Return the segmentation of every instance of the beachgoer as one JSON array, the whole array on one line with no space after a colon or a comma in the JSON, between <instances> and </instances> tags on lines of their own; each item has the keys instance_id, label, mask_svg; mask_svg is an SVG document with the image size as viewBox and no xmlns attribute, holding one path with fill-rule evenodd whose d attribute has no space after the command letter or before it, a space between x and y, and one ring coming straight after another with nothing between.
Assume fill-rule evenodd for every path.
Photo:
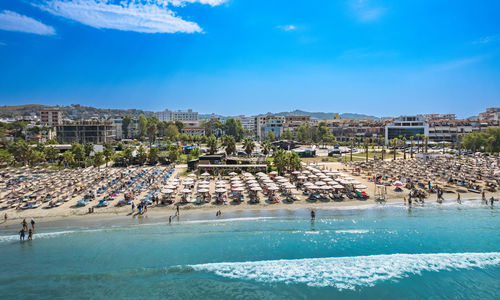
<instances>
[{"instance_id":1,"label":"beachgoer","mask_svg":"<svg viewBox=\"0 0 500 300\"><path fill-rule=\"evenodd\" d=\"M172 220L172 216L169 216L169 224L171 224Z\"/></svg>"},{"instance_id":2,"label":"beachgoer","mask_svg":"<svg viewBox=\"0 0 500 300\"><path fill-rule=\"evenodd\" d=\"M4 215L4 221L6 222L8 218L8 216L6 212Z\"/></svg>"},{"instance_id":3,"label":"beachgoer","mask_svg":"<svg viewBox=\"0 0 500 300\"><path fill-rule=\"evenodd\" d=\"M29 229L28 234L28 240L32 240L33 232L33 230L31 229Z\"/></svg>"},{"instance_id":4,"label":"beachgoer","mask_svg":"<svg viewBox=\"0 0 500 300\"><path fill-rule=\"evenodd\" d=\"M407 201L405 196L404 199L404 205L406 205ZM409 200L411 200L411 197L409 197Z\"/></svg>"},{"instance_id":5,"label":"beachgoer","mask_svg":"<svg viewBox=\"0 0 500 300\"><path fill-rule=\"evenodd\" d=\"M132 213L133 213L135 209L135 205L132 201L131 205Z\"/></svg>"},{"instance_id":6,"label":"beachgoer","mask_svg":"<svg viewBox=\"0 0 500 300\"><path fill-rule=\"evenodd\" d=\"M482 194L482 202L486 204L487 204L486 195L485 197L485 192L483 189Z\"/></svg>"},{"instance_id":7,"label":"beachgoer","mask_svg":"<svg viewBox=\"0 0 500 300\"><path fill-rule=\"evenodd\" d=\"M26 218L25 220L24 218L22 222L23 230L27 230L27 225Z\"/></svg>"},{"instance_id":8,"label":"beachgoer","mask_svg":"<svg viewBox=\"0 0 500 300\"><path fill-rule=\"evenodd\" d=\"M176 214L179 215L180 213L179 209L179 205L177 205L176 210Z\"/></svg>"},{"instance_id":9,"label":"beachgoer","mask_svg":"<svg viewBox=\"0 0 500 300\"><path fill-rule=\"evenodd\" d=\"M144 213L148 212L147 211L147 204L145 204L144 209Z\"/></svg>"},{"instance_id":10,"label":"beachgoer","mask_svg":"<svg viewBox=\"0 0 500 300\"><path fill-rule=\"evenodd\" d=\"M410 198L408 201L408 206L411 207L412 205L412 201Z\"/></svg>"},{"instance_id":11,"label":"beachgoer","mask_svg":"<svg viewBox=\"0 0 500 300\"><path fill-rule=\"evenodd\" d=\"M25 230L24 229L25 228L21 229L20 233L19 231L20 236L20 240L24 241L25 237Z\"/></svg>"},{"instance_id":12,"label":"beachgoer","mask_svg":"<svg viewBox=\"0 0 500 300\"><path fill-rule=\"evenodd\" d=\"M30 221L32 229L34 230L35 224L35 222L33 218L31 218L31 221Z\"/></svg>"},{"instance_id":13,"label":"beachgoer","mask_svg":"<svg viewBox=\"0 0 500 300\"><path fill-rule=\"evenodd\" d=\"M311 210L311 219L314 220L315 218L315 211L313 210Z\"/></svg>"},{"instance_id":14,"label":"beachgoer","mask_svg":"<svg viewBox=\"0 0 500 300\"><path fill-rule=\"evenodd\" d=\"M460 193L456 193L458 194L457 199L457 203L461 204L461 198Z\"/></svg>"},{"instance_id":15,"label":"beachgoer","mask_svg":"<svg viewBox=\"0 0 500 300\"><path fill-rule=\"evenodd\" d=\"M490 204L491 208L493 208L495 199L494 199L493 195L490 199Z\"/></svg>"}]
</instances>

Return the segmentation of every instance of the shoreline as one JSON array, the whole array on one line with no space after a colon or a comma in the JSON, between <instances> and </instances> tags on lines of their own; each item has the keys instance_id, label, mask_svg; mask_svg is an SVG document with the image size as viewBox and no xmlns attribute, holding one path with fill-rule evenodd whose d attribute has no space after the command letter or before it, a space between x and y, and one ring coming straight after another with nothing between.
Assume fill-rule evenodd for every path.
<instances>
[{"instance_id":1,"label":"shoreline","mask_svg":"<svg viewBox=\"0 0 500 300\"><path fill-rule=\"evenodd\" d=\"M166 224L170 221L167 217L172 216L172 225L180 225L192 223L215 222L226 222L242 220L259 220L292 217L302 217L309 218L309 213L311 209L321 212L347 211L398 208L408 208L401 200L394 199L381 204L374 201L363 201L357 200L333 203L329 202L323 203L302 203L298 205L263 205L246 209L233 205L223 206L228 209L222 210L220 206L210 207L202 207L180 210L180 219L174 217L175 209L163 207L155 208L142 215L133 216L130 214L106 213L79 215L73 215L66 217L48 217L36 219L36 228L45 230L49 229L74 229L119 228L129 226L153 225L158 224ZM16 232L20 225L19 219L0 223L0 234ZM425 205L412 205L412 208L438 207L441 205L434 201L425 201ZM480 203L480 197L463 197L463 203ZM454 199L446 198L442 205L447 206L451 204L461 205ZM220 209L224 212L221 217L216 217L215 212Z\"/></svg>"}]
</instances>

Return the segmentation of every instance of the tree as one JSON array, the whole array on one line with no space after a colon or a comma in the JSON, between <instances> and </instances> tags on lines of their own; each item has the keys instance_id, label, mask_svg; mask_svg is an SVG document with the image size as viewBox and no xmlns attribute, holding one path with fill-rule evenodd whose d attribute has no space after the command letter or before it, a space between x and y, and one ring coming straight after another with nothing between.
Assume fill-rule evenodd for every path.
<instances>
[{"instance_id":1,"label":"tree","mask_svg":"<svg viewBox=\"0 0 500 300\"><path fill-rule=\"evenodd\" d=\"M382 136L381 141L382 145L381 158L382 162L384 160L385 148L385 138L383 137Z\"/></svg>"},{"instance_id":2,"label":"tree","mask_svg":"<svg viewBox=\"0 0 500 300\"><path fill-rule=\"evenodd\" d=\"M137 164L142 165L146 162L147 158L147 154L146 151L142 145L138 148L137 152L136 157L135 159Z\"/></svg>"},{"instance_id":3,"label":"tree","mask_svg":"<svg viewBox=\"0 0 500 300\"><path fill-rule=\"evenodd\" d=\"M279 174L282 174L283 172L286 168L288 164L286 154L287 153L283 150L282 149L275 151L273 154L273 163L275 167L276 167Z\"/></svg>"},{"instance_id":4,"label":"tree","mask_svg":"<svg viewBox=\"0 0 500 300\"><path fill-rule=\"evenodd\" d=\"M145 115L144 114L140 114L138 120L138 137L140 138L146 135L147 131L147 125L148 121Z\"/></svg>"},{"instance_id":5,"label":"tree","mask_svg":"<svg viewBox=\"0 0 500 300\"><path fill-rule=\"evenodd\" d=\"M411 140L410 147L411 145L410 151L410 155L413 160L413 156L414 140L414 136L410 136L410 142Z\"/></svg>"},{"instance_id":6,"label":"tree","mask_svg":"<svg viewBox=\"0 0 500 300\"><path fill-rule=\"evenodd\" d=\"M125 139L129 138L129 127L133 120L132 117L132 115L128 114L124 116L122 120L122 130L123 136Z\"/></svg>"},{"instance_id":7,"label":"tree","mask_svg":"<svg viewBox=\"0 0 500 300\"><path fill-rule=\"evenodd\" d=\"M70 151L73 153L75 161L78 162L79 165L81 165L81 162L84 161L85 157L85 150L83 146L81 144L77 143L73 143Z\"/></svg>"},{"instance_id":8,"label":"tree","mask_svg":"<svg viewBox=\"0 0 500 300\"><path fill-rule=\"evenodd\" d=\"M276 138L274 132L271 130L269 130L267 134L267 140L271 142L276 141Z\"/></svg>"},{"instance_id":9,"label":"tree","mask_svg":"<svg viewBox=\"0 0 500 300\"><path fill-rule=\"evenodd\" d=\"M53 146L49 146L45 148L45 153L46 157L49 162L53 162L58 158L59 154L59 150L57 149Z\"/></svg>"},{"instance_id":10,"label":"tree","mask_svg":"<svg viewBox=\"0 0 500 300\"><path fill-rule=\"evenodd\" d=\"M290 129L288 127L284 132L280 139L283 140L293 140L293 135Z\"/></svg>"},{"instance_id":11,"label":"tree","mask_svg":"<svg viewBox=\"0 0 500 300\"><path fill-rule=\"evenodd\" d=\"M174 123L174 124L177 128L180 133L184 127L184 123L180 121L176 120Z\"/></svg>"},{"instance_id":12,"label":"tree","mask_svg":"<svg viewBox=\"0 0 500 300\"><path fill-rule=\"evenodd\" d=\"M254 141L250 138L245 138L243 142L243 146L248 156L252 156L251 155L255 147L255 145Z\"/></svg>"},{"instance_id":13,"label":"tree","mask_svg":"<svg viewBox=\"0 0 500 300\"><path fill-rule=\"evenodd\" d=\"M190 153L191 156L196 159L197 158L200 156L201 156L201 152L200 148L196 147L195 148L194 147Z\"/></svg>"},{"instance_id":14,"label":"tree","mask_svg":"<svg viewBox=\"0 0 500 300\"><path fill-rule=\"evenodd\" d=\"M294 152L290 152L292 153L288 153L289 157L288 162L289 160L289 166L291 170L297 170L301 169L302 165L301 160L298 154Z\"/></svg>"},{"instance_id":15,"label":"tree","mask_svg":"<svg viewBox=\"0 0 500 300\"><path fill-rule=\"evenodd\" d=\"M370 142L370 138L365 138L363 143L365 150L366 158L366 162L368 162L369 153L369 149L368 149Z\"/></svg>"},{"instance_id":16,"label":"tree","mask_svg":"<svg viewBox=\"0 0 500 300\"><path fill-rule=\"evenodd\" d=\"M94 154L93 159L93 166L99 168L104 162L104 156L103 152L98 152Z\"/></svg>"},{"instance_id":17,"label":"tree","mask_svg":"<svg viewBox=\"0 0 500 300\"><path fill-rule=\"evenodd\" d=\"M297 140L301 142L305 142L308 141L308 127L304 125L300 125L297 132Z\"/></svg>"},{"instance_id":18,"label":"tree","mask_svg":"<svg viewBox=\"0 0 500 300\"><path fill-rule=\"evenodd\" d=\"M396 147L398 146L399 142L398 138L395 138L391 140L391 145L393 149L393 160L396 160Z\"/></svg>"},{"instance_id":19,"label":"tree","mask_svg":"<svg viewBox=\"0 0 500 300\"><path fill-rule=\"evenodd\" d=\"M351 137L349 138L350 142L350 161L354 160L353 159L353 151L355 139L354 137Z\"/></svg>"},{"instance_id":20,"label":"tree","mask_svg":"<svg viewBox=\"0 0 500 300\"><path fill-rule=\"evenodd\" d=\"M123 150L123 155L124 163L126 166L130 165L133 159L133 152L132 148L128 147Z\"/></svg>"},{"instance_id":21,"label":"tree","mask_svg":"<svg viewBox=\"0 0 500 300\"><path fill-rule=\"evenodd\" d=\"M227 154L230 155L236 152L236 142L234 137L232 136L225 136L224 139L223 145Z\"/></svg>"},{"instance_id":22,"label":"tree","mask_svg":"<svg viewBox=\"0 0 500 300\"><path fill-rule=\"evenodd\" d=\"M208 137L207 141L207 145L209 149L209 153L212 155L216 153L217 151L217 141L216 137L212 134Z\"/></svg>"},{"instance_id":23,"label":"tree","mask_svg":"<svg viewBox=\"0 0 500 300\"><path fill-rule=\"evenodd\" d=\"M271 147L271 145L269 141L266 140L261 143L262 153L266 156L270 153Z\"/></svg>"},{"instance_id":24,"label":"tree","mask_svg":"<svg viewBox=\"0 0 500 300\"><path fill-rule=\"evenodd\" d=\"M11 164L14 160L14 158L12 154L7 151L0 151L0 163L3 164Z\"/></svg>"},{"instance_id":25,"label":"tree","mask_svg":"<svg viewBox=\"0 0 500 300\"><path fill-rule=\"evenodd\" d=\"M84 147L85 156L87 157L91 156L90 155L94 150L94 144L91 142L89 142L85 144Z\"/></svg>"},{"instance_id":26,"label":"tree","mask_svg":"<svg viewBox=\"0 0 500 300\"><path fill-rule=\"evenodd\" d=\"M178 146L174 144L173 144L169 147L168 156L169 160L174 163L178 160L180 155Z\"/></svg>"},{"instance_id":27,"label":"tree","mask_svg":"<svg viewBox=\"0 0 500 300\"><path fill-rule=\"evenodd\" d=\"M406 160L406 154L407 142L407 138L405 137L404 136L402 140L403 148L403 159Z\"/></svg>"},{"instance_id":28,"label":"tree","mask_svg":"<svg viewBox=\"0 0 500 300\"><path fill-rule=\"evenodd\" d=\"M75 157L72 151L65 151L63 154L63 162L65 167L67 167L72 164L75 163Z\"/></svg>"},{"instance_id":29,"label":"tree","mask_svg":"<svg viewBox=\"0 0 500 300\"><path fill-rule=\"evenodd\" d=\"M157 147L152 147L154 148L150 148L148 155L148 160L149 164L154 165L155 165L158 163L159 159L159 151Z\"/></svg>"},{"instance_id":30,"label":"tree","mask_svg":"<svg viewBox=\"0 0 500 300\"><path fill-rule=\"evenodd\" d=\"M17 139L11 146L10 148L10 152L14 157L16 161L21 162L25 165L30 161L33 151L33 150L30 146L25 140L21 139Z\"/></svg>"},{"instance_id":31,"label":"tree","mask_svg":"<svg viewBox=\"0 0 500 300\"><path fill-rule=\"evenodd\" d=\"M228 118L226 121L225 126L225 135L234 137L235 141L238 142L241 140L244 135L244 131L240 120L232 118Z\"/></svg>"},{"instance_id":32,"label":"tree","mask_svg":"<svg viewBox=\"0 0 500 300\"><path fill-rule=\"evenodd\" d=\"M486 131L486 135L490 137L494 137L494 142L492 139L493 144L490 150L491 151L496 152L500 152L500 127L489 127Z\"/></svg>"},{"instance_id":33,"label":"tree","mask_svg":"<svg viewBox=\"0 0 500 300\"><path fill-rule=\"evenodd\" d=\"M159 122L158 120L155 116L153 117L148 118L147 126L146 130L149 141L150 147L155 140L157 131L157 125Z\"/></svg>"},{"instance_id":34,"label":"tree","mask_svg":"<svg viewBox=\"0 0 500 300\"><path fill-rule=\"evenodd\" d=\"M111 145L110 144L106 144L104 147L103 151L104 159L105 157L106 166L107 168L108 163L111 159L113 155L114 152Z\"/></svg>"},{"instance_id":35,"label":"tree","mask_svg":"<svg viewBox=\"0 0 500 300\"><path fill-rule=\"evenodd\" d=\"M165 132L165 136L170 140L172 141L176 141L177 140L179 136L179 132L178 127L173 124L169 124Z\"/></svg>"},{"instance_id":36,"label":"tree","mask_svg":"<svg viewBox=\"0 0 500 300\"><path fill-rule=\"evenodd\" d=\"M423 138L425 142L425 152L427 155L428 151L428 143L429 137L424 135Z\"/></svg>"}]
</instances>

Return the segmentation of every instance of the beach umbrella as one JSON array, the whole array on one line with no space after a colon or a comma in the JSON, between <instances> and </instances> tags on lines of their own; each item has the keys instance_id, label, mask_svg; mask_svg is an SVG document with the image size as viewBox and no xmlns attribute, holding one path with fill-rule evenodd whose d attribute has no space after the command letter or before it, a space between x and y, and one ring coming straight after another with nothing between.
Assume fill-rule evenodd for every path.
<instances>
[{"instance_id":1,"label":"beach umbrella","mask_svg":"<svg viewBox=\"0 0 500 300\"><path fill-rule=\"evenodd\" d=\"M262 191L262 188L260 187L252 187L251 190L252 191L256 192L261 191Z\"/></svg>"},{"instance_id":2,"label":"beach umbrella","mask_svg":"<svg viewBox=\"0 0 500 300\"><path fill-rule=\"evenodd\" d=\"M197 191L200 193L206 193L210 191L207 189L201 189Z\"/></svg>"},{"instance_id":3,"label":"beach umbrella","mask_svg":"<svg viewBox=\"0 0 500 300\"><path fill-rule=\"evenodd\" d=\"M220 188L218 189L216 189L216 193L225 193L226 191L226 189Z\"/></svg>"},{"instance_id":4,"label":"beach umbrella","mask_svg":"<svg viewBox=\"0 0 500 300\"><path fill-rule=\"evenodd\" d=\"M192 178L197 176L196 175L191 173L192 174L190 174L187 176Z\"/></svg>"},{"instance_id":5,"label":"beach umbrella","mask_svg":"<svg viewBox=\"0 0 500 300\"><path fill-rule=\"evenodd\" d=\"M230 176L235 176L238 174L234 172L230 172L229 175Z\"/></svg>"},{"instance_id":6,"label":"beach umbrella","mask_svg":"<svg viewBox=\"0 0 500 300\"><path fill-rule=\"evenodd\" d=\"M393 181L393 186L397 186L398 187L403 186L403 183L400 181L395 181L394 183Z\"/></svg>"},{"instance_id":7,"label":"beach umbrella","mask_svg":"<svg viewBox=\"0 0 500 300\"><path fill-rule=\"evenodd\" d=\"M367 186L360 184L356 185L356 188L359 189L366 189L367 187Z\"/></svg>"},{"instance_id":8,"label":"beach umbrella","mask_svg":"<svg viewBox=\"0 0 500 300\"><path fill-rule=\"evenodd\" d=\"M245 189L242 187L235 187L231 190L236 191L242 191Z\"/></svg>"},{"instance_id":9,"label":"beach umbrella","mask_svg":"<svg viewBox=\"0 0 500 300\"><path fill-rule=\"evenodd\" d=\"M207 172L203 172L205 173L201 174L201 176L206 177L211 175Z\"/></svg>"},{"instance_id":10,"label":"beach umbrella","mask_svg":"<svg viewBox=\"0 0 500 300\"><path fill-rule=\"evenodd\" d=\"M191 190L187 189L184 189L180 192L185 193L191 193Z\"/></svg>"},{"instance_id":11,"label":"beach umbrella","mask_svg":"<svg viewBox=\"0 0 500 300\"><path fill-rule=\"evenodd\" d=\"M337 184L336 185L332 185L332 188L336 189L340 189L345 188L341 185Z\"/></svg>"}]
</instances>

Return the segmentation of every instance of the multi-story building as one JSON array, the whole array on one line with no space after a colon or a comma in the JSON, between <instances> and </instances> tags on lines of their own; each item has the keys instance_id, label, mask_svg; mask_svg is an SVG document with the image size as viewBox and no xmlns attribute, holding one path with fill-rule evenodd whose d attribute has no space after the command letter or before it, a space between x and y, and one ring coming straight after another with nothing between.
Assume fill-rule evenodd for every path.
<instances>
[{"instance_id":1,"label":"multi-story building","mask_svg":"<svg viewBox=\"0 0 500 300\"><path fill-rule=\"evenodd\" d=\"M110 142L114 139L113 130L113 121L77 121L75 122L65 122L56 126L56 140L60 143L71 143L75 142L83 144L90 142L97 144L101 144Z\"/></svg>"},{"instance_id":2,"label":"multi-story building","mask_svg":"<svg viewBox=\"0 0 500 300\"><path fill-rule=\"evenodd\" d=\"M138 120L133 118L128 127L128 133L126 137L124 134L123 127L122 118L116 118L109 120L112 122L113 126L113 134L116 140L129 139L131 139L137 136L138 132Z\"/></svg>"},{"instance_id":3,"label":"multi-story building","mask_svg":"<svg viewBox=\"0 0 500 300\"><path fill-rule=\"evenodd\" d=\"M327 127L335 137L337 141L342 142L346 142L353 138L361 139L369 137L372 138L377 138L385 134L385 126L389 121L383 121L371 119L335 119L331 120L319 120L325 123Z\"/></svg>"},{"instance_id":4,"label":"multi-story building","mask_svg":"<svg viewBox=\"0 0 500 300\"><path fill-rule=\"evenodd\" d=\"M253 136L255 136L255 127L256 129L255 117L238 116L233 119L235 119L240 121L243 129L248 133Z\"/></svg>"},{"instance_id":5,"label":"multi-story building","mask_svg":"<svg viewBox=\"0 0 500 300\"><path fill-rule=\"evenodd\" d=\"M184 134L191 135L201 136L205 135L205 127L198 126L196 127L186 127L182 128L181 132Z\"/></svg>"},{"instance_id":6,"label":"multi-story building","mask_svg":"<svg viewBox=\"0 0 500 300\"><path fill-rule=\"evenodd\" d=\"M385 128L385 141L388 145L391 139L403 137L408 139L412 136L416 138L418 134L423 134L427 136L429 135L429 126L424 120L423 116L417 115L419 116L403 116L386 125Z\"/></svg>"},{"instance_id":7,"label":"multi-story building","mask_svg":"<svg viewBox=\"0 0 500 300\"><path fill-rule=\"evenodd\" d=\"M496 120L496 121L500 120L500 107L496 107L494 108L487 108L485 112L479 114L479 120Z\"/></svg>"},{"instance_id":8,"label":"multi-story building","mask_svg":"<svg viewBox=\"0 0 500 300\"><path fill-rule=\"evenodd\" d=\"M40 121L41 125L52 127L58 125L62 124L62 113L60 110L56 109L47 109L45 110L41 110L40 113Z\"/></svg>"},{"instance_id":9,"label":"multi-story building","mask_svg":"<svg viewBox=\"0 0 500 300\"><path fill-rule=\"evenodd\" d=\"M297 136L298 128L303 125L311 125L311 117L309 116L285 116L285 118L283 128L283 132L288 129L292 134L294 138Z\"/></svg>"},{"instance_id":10,"label":"multi-story building","mask_svg":"<svg viewBox=\"0 0 500 300\"><path fill-rule=\"evenodd\" d=\"M186 111L180 111L182 110L174 111L167 110L160 112L156 112L155 114L157 118L161 121L180 121L185 122L192 121L197 122L198 120L198 112L193 112L191 108Z\"/></svg>"},{"instance_id":11,"label":"multi-story building","mask_svg":"<svg viewBox=\"0 0 500 300\"><path fill-rule=\"evenodd\" d=\"M273 131L275 136L278 140L283 131L283 125L285 120L285 116L265 115L255 117L256 139L259 140L265 140L267 137L269 131Z\"/></svg>"}]
</instances>

